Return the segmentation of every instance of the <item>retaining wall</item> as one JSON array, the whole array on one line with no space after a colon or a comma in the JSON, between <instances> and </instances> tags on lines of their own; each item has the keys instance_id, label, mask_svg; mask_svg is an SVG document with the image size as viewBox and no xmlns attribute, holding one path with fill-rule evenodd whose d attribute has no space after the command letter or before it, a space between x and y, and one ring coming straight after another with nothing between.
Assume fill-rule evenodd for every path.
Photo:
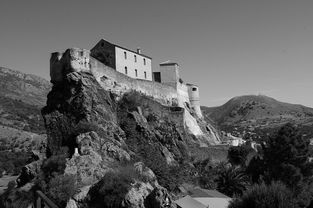
<instances>
[{"instance_id":1,"label":"retaining wall","mask_svg":"<svg viewBox=\"0 0 313 208\"><path fill-rule=\"evenodd\" d=\"M90 56L90 68L91 72L102 87L116 94L121 95L132 90L134 90L142 93L153 98L163 104L168 105L177 106L177 92L175 88L171 86L166 85L156 82L146 80L134 79L127 76L103 64Z\"/></svg>"}]
</instances>

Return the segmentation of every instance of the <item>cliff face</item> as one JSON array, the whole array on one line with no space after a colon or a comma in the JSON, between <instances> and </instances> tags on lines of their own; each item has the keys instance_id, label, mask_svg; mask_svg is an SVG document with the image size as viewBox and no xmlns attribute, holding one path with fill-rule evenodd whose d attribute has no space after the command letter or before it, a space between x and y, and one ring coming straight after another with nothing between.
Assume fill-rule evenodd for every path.
<instances>
[{"instance_id":1,"label":"cliff face","mask_svg":"<svg viewBox=\"0 0 313 208\"><path fill-rule=\"evenodd\" d=\"M179 107L170 107L164 106L150 98L134 91L123 95L120 99L115 95L103 89L96 81L92 74L84 72L73 72L68 74L62 83L55 84L48 96L47 106L43 108L42 112L44 119L48 137L48 156L56 154L65 146L69 148L70 152L74 154L74 148L78 148L81 155L86 155L93 151L103 157L102 158L107 159L106 155L115 159L121 160L129 158L131 154L137 154L142 143L157 145L162 153L170 163L188 154L188 145L197 143L199 141L193 139L192 135L185 131L183 121L184 109ZM109 152L112 150L113 152L110 156ZM107 155L103 153L108 151Z\"/></svg>"},{"instance_id":2,"label":"cliff face","mask_svg":"<svg viewBox=\"0 0 313 208\"><path fill-rule=\"evenodd\" d=\"M183 120L184 109L177 107L166 107L146 96L134 91L127 93L120 97L102 88L91 73L85 72L69 72L64 78L62 82L55 83L51 91L48 95L47 106L43 108L42 112L47 132L48 139L47 146L47 156L59 155L64 147L69 148L70 156L66 163L65 174L76 175L78 180L84 185L91 185L98 182L108 171L114 171L116 165L124 163L128 161L135 161L142 160L154 151L160 158L160 163L164 162L164 165L177 165L179 160L188 157L188 143L190 136L184 129ZM146 198L159 184L150 181L148 184L137 182L135 187L139 186L141 190L133 189L126 196L127 203L133 205L125 207L134 207L139 206L138 203L143 203ZM78 148L79 155L74 155L74 148ZM139 191L137 195L131 192L135 192Z\"/></svg>"},{"instance_id":3,"label":"cliff face","mask_svg":"<svg viewBox=\"0 0 313 208\"><path fill-rule=\"evenodd\" d=\"M133 91L139 92L166 106L178 106L184 109L183 124L186 130L196 138L201 146L206 146L212 144L219 144L219 134L215 131L213 132L209 129L215 129L197 116L197 113L190 108L189 100L185 101L183 94L179 93L177 89L171 86L145 80L133 79L101 63L89 55L91 54L88 50L75 48L67 49L64 54L58 53L53 53L50 60L50 67L51 83L57 83L62 82L65 75L71 72L87 72L91 73L102 88L113 93L118 99L122 98L124 94Z\"/></svg>"},{"instance_id":4,"label":"cliff face","mask_svg":"<svg viewBox=\"0 0 313 208\"><path fill-rule=\"evenodd\" d=\"M110 76L106 76L90 64L90 59L85 57L86 51L79 53L69 49L65 54L54 54L51 59L52 67L51 75L53 86L48 95L47 104L42 110L42 114L47 132L47 159L42 158L27 166L19 179L19 185L21 186L29 182L32 178L36 178L49 184L42 187L49 187L51 180L64 180L68 177L75 178L76 182L83 190L78 195L72 196L68 202L70 206L83 205L89 207L97 207L92 201L102 203L110 192L103 194L108 185L107 177L111 178L108 183L122 181L127 188L120 188L123 198L119 198L121 207L163 207L171 201L171 197L162 186L172 190L183 181L178 181L181 175L192 176L190 154L198 147L216 143L215 131L203 121L192 116L192 112L184 107L179 107L176 95L172 89L173 95L153 89L154 83L140 85L140 81L131 81L126 85L122 82L117 82ZM196 131L207 132L207 134L194 134L190 126L194 125ZM155 97L148 93L156 93L160 97ZM56 167L50 165L57 163Z\"/></svg>"}]
</instances>

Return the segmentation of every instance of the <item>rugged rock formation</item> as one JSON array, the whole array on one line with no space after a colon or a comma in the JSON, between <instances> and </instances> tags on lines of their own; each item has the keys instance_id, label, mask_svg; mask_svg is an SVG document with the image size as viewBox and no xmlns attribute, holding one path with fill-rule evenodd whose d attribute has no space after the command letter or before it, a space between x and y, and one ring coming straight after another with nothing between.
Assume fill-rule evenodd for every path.
<instances>
[{"instance_id":1,"label":"rugged rock formation","mask_svg":"<svg viewBox=\"0 0 313 208\"><path fill-rule=\"evenodd\" d=\"M40 178L49 189L49 181L55 178L57 174L72 186L78 185L83 188L77 195L72 195L66 207L73 207L88 206L89 198L94 195L95 187L101 187L101 181L110 175L117 173L130 165L136 173L130 172L121 183L127 183L127 189L120 203L120 207L141 207L145 208L156 207L167 207L172 205L170 194L160 184L167 187L167 180L162 180L163 184L157 181L162 177L169 176L169 168L174 167L179 170L178 166L190 157L189 147L209 145L214 142L214 138L200 137L191 133L186 126L186 109L182 107L164 105L143 93L131 90L119 94L109 88L103 87L91 71L78 69L75 65L65 65L59 64L58 79L53 81L53 86L48 96L47 105L42 109L42 113L47 131L47 149L46 154L48 162L43 163L43 174L39 174L42 160L37 161L24 170L25 179L22 183L27 183L38 175L45 178ZM206 130L204 122L196 128ZM100 201L103 200L103 193L99 193ZM75 184L69 183L75 178Z\"/></svg>"}]
</instances>

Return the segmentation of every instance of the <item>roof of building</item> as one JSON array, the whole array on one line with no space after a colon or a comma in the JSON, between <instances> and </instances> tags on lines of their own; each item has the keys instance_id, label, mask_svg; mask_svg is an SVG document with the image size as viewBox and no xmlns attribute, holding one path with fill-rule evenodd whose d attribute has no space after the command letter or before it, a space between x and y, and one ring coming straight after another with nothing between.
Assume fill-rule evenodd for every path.
<instances>
[{"instance_id":1,"label":"roof of building","mask_svg":"<svg viewBox=\"0 0 313 208\"><path fill-rule=\"evenodd\" d=\"M198 85L189 83L185 84L188 86L191 86L198 87Z\"/></svg>"},{"instance_id":2,"label":"roof of building","mask_svg":"<svg viewBox=\"0 0 313 208\"><path fill-rule=\"evenodd\" d=\"M199 188L195 188L191 190L188 190L189 193L191 197L198 197L196 198L204 197L221 198L229 198L229 197L221 193L216 190L210 190Z\"/></svg>"},{"instance_id":3,"label":"roof of building","mask_svg":"<svg viewBox=\"0 0 313 208\"><path fill-rule=\"evenodd\" d=\"M144 54L140 53L137 52L126 48L116 44L110 42L104 39L101 39L98 43L101 41L105 41L115 46L116 47L118 47L124 50L127 50L128 51L147 58L149 59L153 59L152 58Z\"/></svg>"},{"instance_id":4,"label":"roof of building","mask_svg":"<svg viewBox=\"0 0 313 208\"><path fill-rule=\"evenodd\" d=\"M206 208L206 206L198 201L194 199L188 195L184 197L175 201L175 202L179 207L184 208Z\"/></svg>"},{"instance_id":5,"label":"roof of building","mask_svg":"<svg viewBox=\"0 0 313 208\"><path fill-rule=\"evenodd\" d=\"M205 207L214 208L227 208L231 200L231 198L222 198L206 197L202 197L198 198L194 197L193 199L199 202L205 206Z\"/></svg>"},{"instance_id":6,"label":"roof of building","mask_svg":"<svg viewBox=\"0 0 313 208\"><path fill-rule=\"evenodd\" d=\"M178 64L169 60L166 61L159 64L161 66L165 66L178 65Z\"/></svg>"}]
</instances>

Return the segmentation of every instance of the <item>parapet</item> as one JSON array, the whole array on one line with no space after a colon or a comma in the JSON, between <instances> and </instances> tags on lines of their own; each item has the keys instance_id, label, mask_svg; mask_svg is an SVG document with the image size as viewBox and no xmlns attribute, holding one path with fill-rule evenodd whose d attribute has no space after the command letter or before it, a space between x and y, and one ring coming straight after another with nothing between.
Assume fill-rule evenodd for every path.
<instances>
[{"instance_id":1,"label":"parapet","mask_svg":"<svg viewBox=\"0 0 313 208\"><path fill-rule=\"evenodd\" d=\"M63 79L66 74L77 71L77 72L84 71L90 71L90 51L86 49L74 48L69 48L71 49L67 49L64 53L56 52L55 52L51 54L50 63L50 74L51 82L53 83L62 82Z\"/></svg>"}]
</instances>

